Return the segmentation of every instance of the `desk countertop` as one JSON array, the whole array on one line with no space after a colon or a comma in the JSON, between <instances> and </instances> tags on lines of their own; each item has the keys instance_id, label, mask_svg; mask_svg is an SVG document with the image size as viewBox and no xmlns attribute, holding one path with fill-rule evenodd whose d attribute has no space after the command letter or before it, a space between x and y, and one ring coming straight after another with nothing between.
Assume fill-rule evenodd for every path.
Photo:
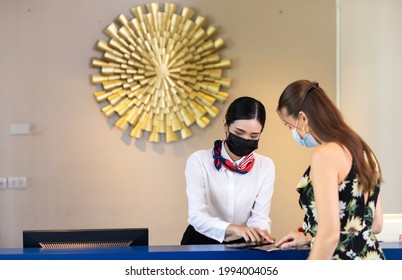
<instances>
[{"instance_id":1,"label":"desk countertop","mask_svg":"<svg viewBox=\"0 0 402 280\"><path fill-rule=\"evenodd\" d=\"M302 260L307 258L309 250L306 248L286 250L276 250L268 252L261 250L228 248L224 245L168 245L164 246L142 246L120 247L93 249L51 249L29 248L0 248L0 259L6 260L240 260L244 259L251 260ZM382 242L381 245L388 260L402 260L402 242Z\"/></svg>"}]
</instances>

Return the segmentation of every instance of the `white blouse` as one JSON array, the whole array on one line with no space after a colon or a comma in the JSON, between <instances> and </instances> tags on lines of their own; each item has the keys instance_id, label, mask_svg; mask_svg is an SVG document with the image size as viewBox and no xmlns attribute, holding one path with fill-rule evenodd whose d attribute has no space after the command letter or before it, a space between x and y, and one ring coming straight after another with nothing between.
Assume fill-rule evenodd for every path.
<instances>
[{"instance_id":1,"label":"white blouse","mask_svg":"<svg viewBox=\"0 0 402 280\"><path fill-rule=\"evenodd\" d=\"M186 180L186 191L188 199L188 207L189 215L188 222L200 233L219 242L232 240L240 238L233 236L227 236L225 239L225 231L229 224L246 225L249 227L257 227L270 231L271 223L269 216L272 195L274 190L275 168L273 161L268 157L256 154L253 168L247 174L241 174L228 170L222 165L221 169L218 171L214 165L213 154L213 149L207 150L200 150L191 154L187 160L185 172ZM223 144L221 154L225 158L231 160L225 149ZM244 157L234 163L239 164Z\"/></svg>"}]
</instances>

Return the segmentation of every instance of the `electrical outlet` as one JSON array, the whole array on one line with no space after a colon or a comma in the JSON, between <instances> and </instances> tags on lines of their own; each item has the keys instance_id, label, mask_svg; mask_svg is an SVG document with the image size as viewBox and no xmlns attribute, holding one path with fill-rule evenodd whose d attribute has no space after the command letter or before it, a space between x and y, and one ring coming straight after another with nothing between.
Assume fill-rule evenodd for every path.
<instances>
[{"instance_id":1,"label":"electrical outlet","mask_svg":"<svg viewBox=\"0 0 402 280\"><path fill-rule=\"evenodd\" d=\"M7 178L5 177L0 177L0 189L6 189L7 187Z\"/></svg>"},{"instance_id":2,"label":"electrical outlet","mask_svg":"<svg viewBox=\"0 0 402 280\"><path fill-rule=\"evenodd\" d=\"M26 188L27 177L9 177L8 180L8 187L11 188Z\"/></svg>"}]
</instances>

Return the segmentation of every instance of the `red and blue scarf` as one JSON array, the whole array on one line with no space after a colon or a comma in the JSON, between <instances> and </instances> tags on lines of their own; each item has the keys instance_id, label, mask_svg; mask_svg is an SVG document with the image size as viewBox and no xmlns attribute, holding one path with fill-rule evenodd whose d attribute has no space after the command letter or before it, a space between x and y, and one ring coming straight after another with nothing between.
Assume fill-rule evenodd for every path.
<instances>
[{"instance_id":1,"label":"red and blue scarf","mask_svg":"<svg viewBox=\"0 0 402 280\"><path fill-rule=\"evenodd\" d=\"M214 160L214 164L217 170L219 171L222 166L222 165L227 169L233 172L236 172L241 174L245 174L249 172L252 168L254 164L254 153L251 153L244 158L241 163L237 166L232 162L222 157L221 153L222 147L223 142L220 140L216 140L214 143L214 150L213 148L214 153L213 156Z\"/></svg>"}]
</instances>

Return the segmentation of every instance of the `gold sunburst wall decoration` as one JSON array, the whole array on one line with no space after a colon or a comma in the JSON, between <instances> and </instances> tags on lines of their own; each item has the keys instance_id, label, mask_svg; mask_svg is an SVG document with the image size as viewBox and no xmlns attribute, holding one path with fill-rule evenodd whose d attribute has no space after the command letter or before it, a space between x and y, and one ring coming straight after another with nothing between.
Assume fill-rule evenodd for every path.
<instances>
[{"instance_id":1,"label":"gold sunburst wall decoration","mask_svg":"<svg viewBox=\"0 0 402 280\"><path fill-rule=\"evenodd\" d=\"M130 9L133 18L129 20L122 13L104 31L110 40L99 40L96 45L96 50L102 52L102 57L92 58L92 67L99 69L97 73L91 75L92 84L101 85L103 90L93 93L106 117L118 116L114 125L124 131L129 130L130 137L143 138L143 131L147 132L149 142L159 142L164 133L166 142L171 142L190 137L192 133L190 126L195 123L203 129L210 123L210 118L215 118L219 112L215 102L224 102L228 96L227 92L221 91L230 87L231 78L224 77L224 70L231 67L231 59L220 57L219 53L225 46L224 41L217 36L217 29L212 25L207 26L207 20L201 16L195 16L194 10L184 7L180 13L176 13L176 4L168 3L163 4L151 3L144 6L140 6Z\"/></svg>"}]
</instances>

